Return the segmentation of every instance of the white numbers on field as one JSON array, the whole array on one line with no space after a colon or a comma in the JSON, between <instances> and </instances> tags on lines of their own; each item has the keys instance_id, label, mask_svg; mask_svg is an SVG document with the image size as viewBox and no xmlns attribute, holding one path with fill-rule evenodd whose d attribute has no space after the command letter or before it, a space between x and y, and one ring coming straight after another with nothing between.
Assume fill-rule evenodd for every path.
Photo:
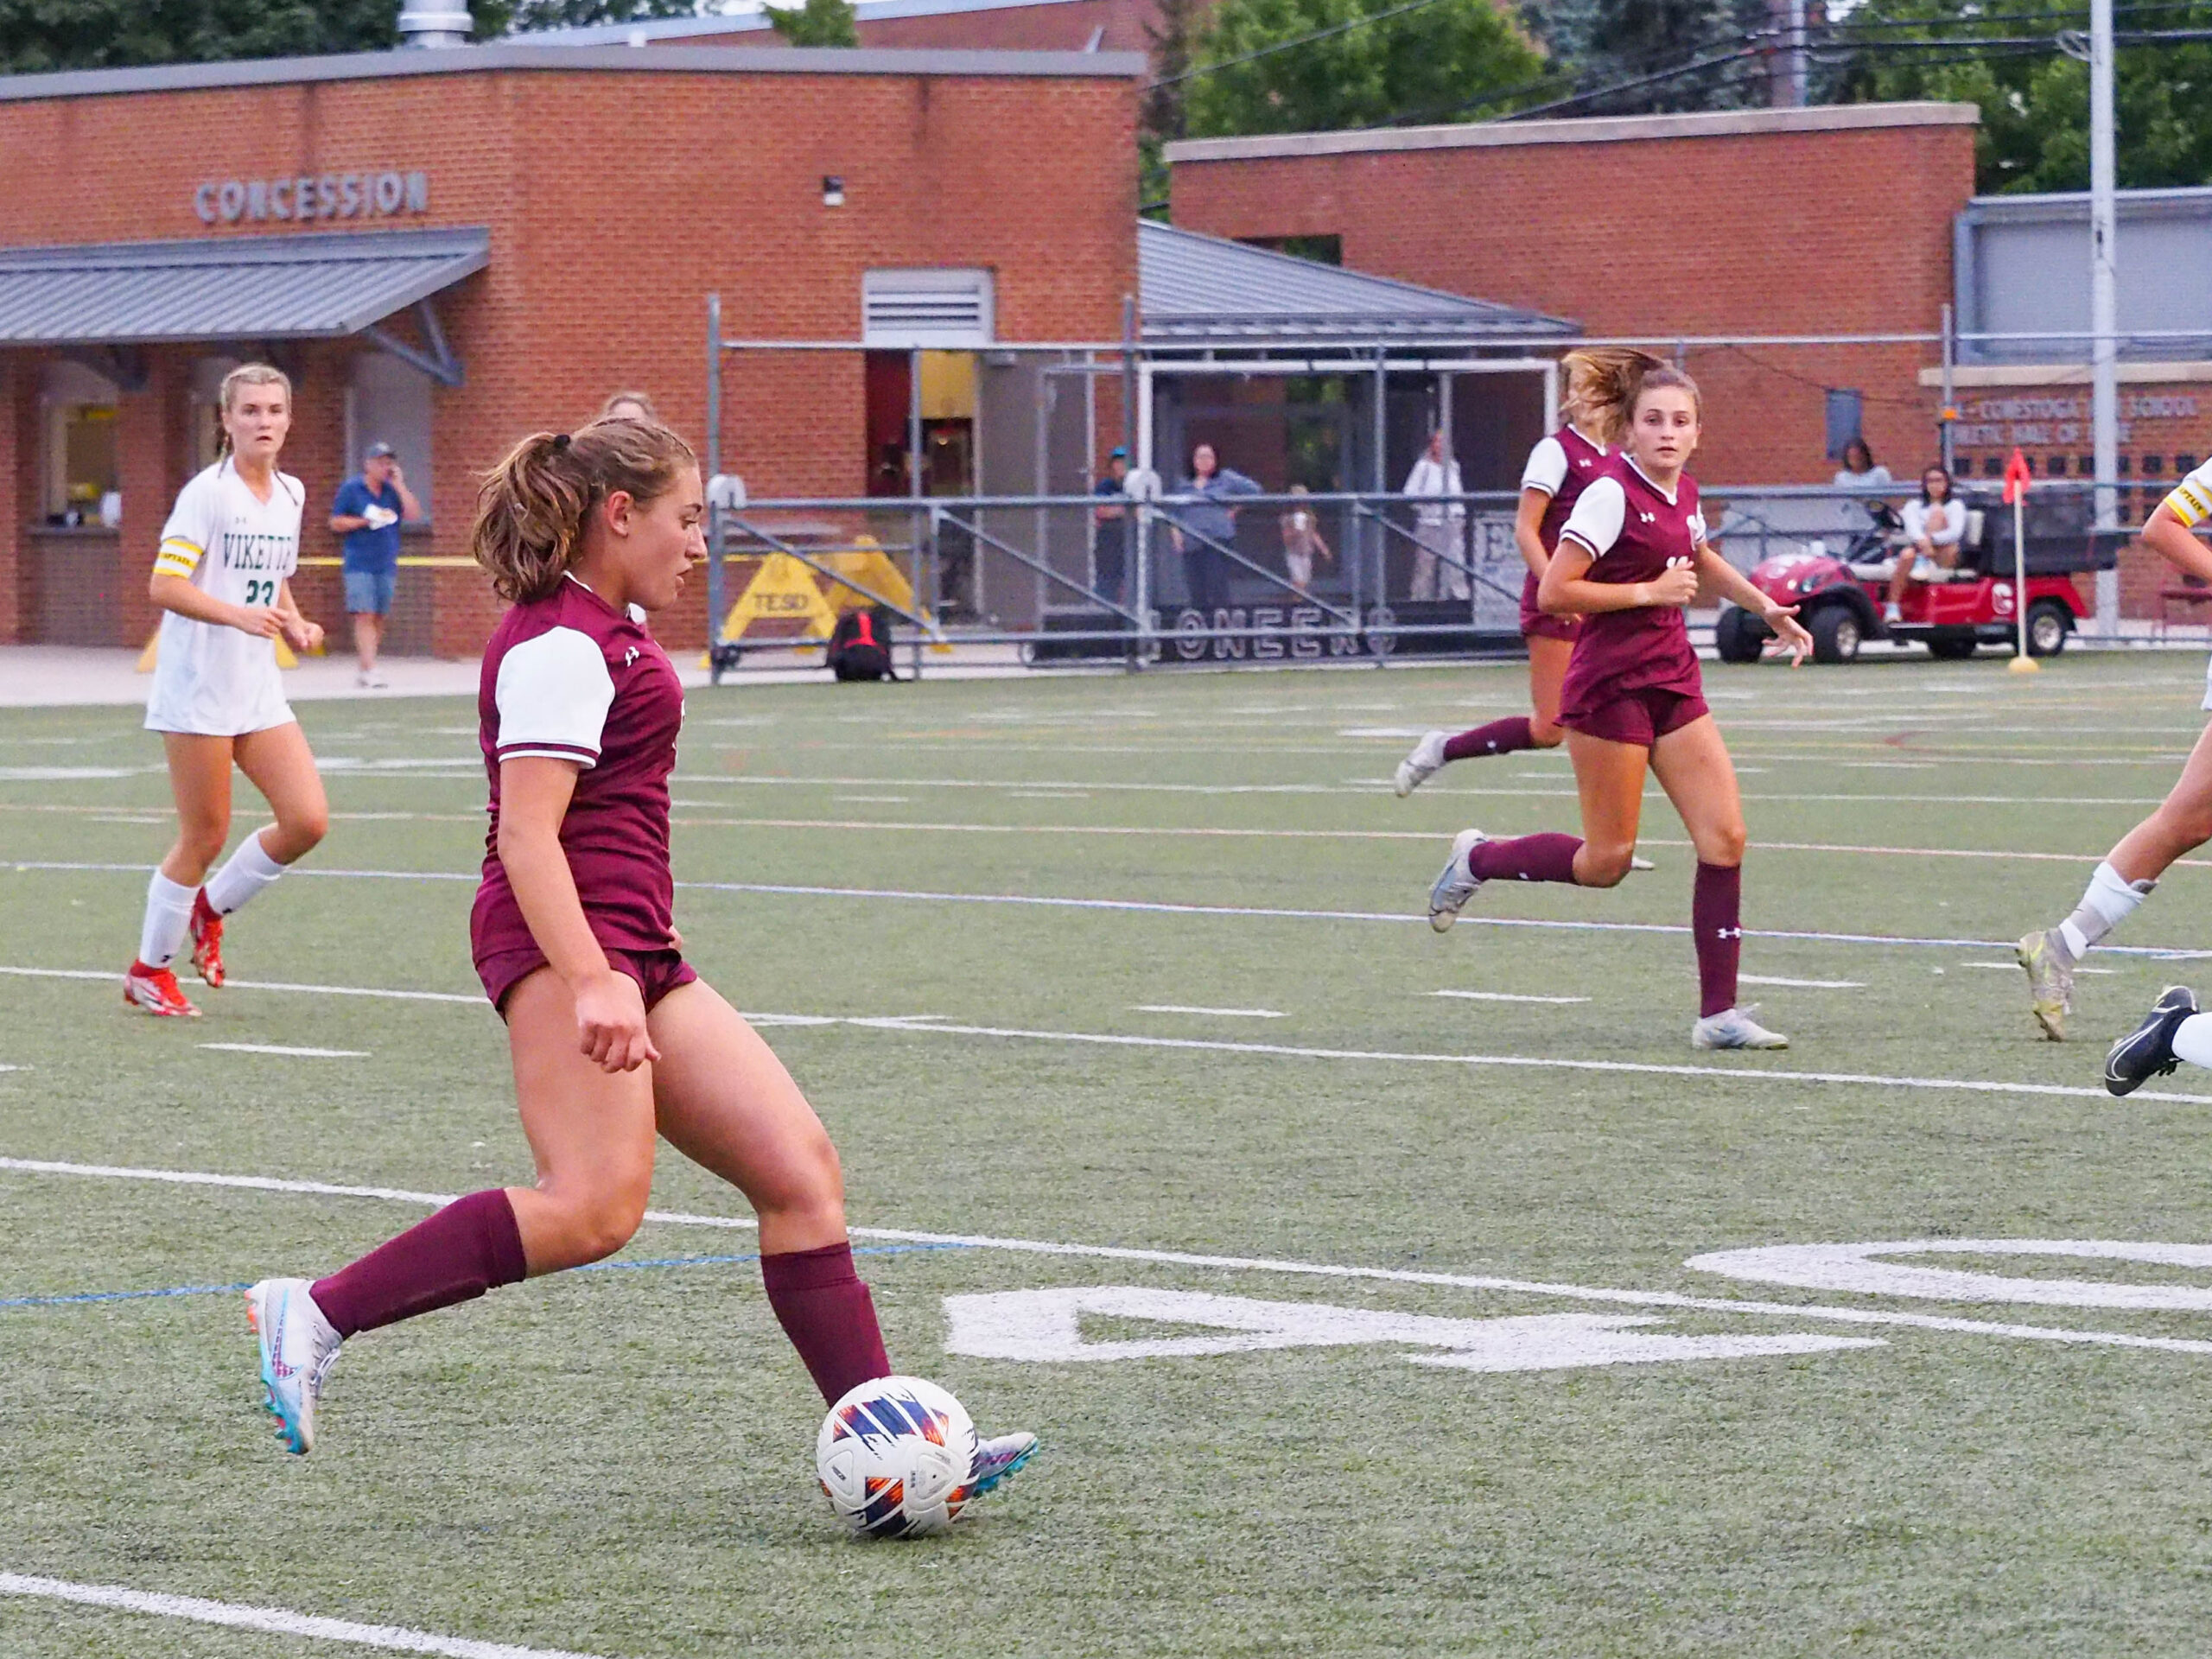
<instances>
[{"instance_id":1,"label":"white numbers on field","mask_svg":"<svg viewBox=\"0 0 2212 1659\"><path fill-rule=\"evenodd\" d=\"M1686 1266L1741 1280L1814 1289L1957 1302L2000 1302L2084 1307L2196 1312L2212 1311L2212 1287L2180 1284L2148 1284L2025 1277L1903 1264L1879 1258L1938 1254L2086 1258L2202 1269L2212 1268L2212 1245L2094 1240L1926 1239L1853 1243L1775 1246L1713 1252L1691 1257Z\"/></svg>"},{"instance_id":2,"label":"white numbers on field","mask_svg":"<svg viewBox=\"0 0 2212 1659\"><path fill-rule=\"evenodd\" d=\"M1445 1351L1408 1357L1413 1363L1491 1373L1800 1354L1885 1345L1877 1339L1795 1332L1745 1336L1673 1336L1649 1330L1666 1321L1642 1317L1576 1314L1466 1319L1110 1285L946 1297L947 1351L973 1357L1040 1363L1097 1362L1214 1356L1290 1347L1394 1344ZM1203 1327L1206 1334L1091 1341L1081 1329L1084 1317Z\"/></svg>"}]
</instances>

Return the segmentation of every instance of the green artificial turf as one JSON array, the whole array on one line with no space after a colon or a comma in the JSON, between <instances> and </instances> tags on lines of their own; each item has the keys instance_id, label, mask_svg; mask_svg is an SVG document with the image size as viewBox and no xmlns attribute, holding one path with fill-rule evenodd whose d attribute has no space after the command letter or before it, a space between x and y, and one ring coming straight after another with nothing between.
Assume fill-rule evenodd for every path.
<instances>
[{"instance_id":1,"label":"green artificial turf","mask_svg":"<svg viewBox=\"0 0 2212 1659\"><path fill-rule=\"evenodd\" d=\"M2195 1653L2212 1611L2212 1510L2203 1435L2212 1355L1379 1279L861 1238L893 1358L955 1389L986 1429L1034 1427L1044 1451L950 1538L899 1547L845 1541L812 1484L817 1402L766 1307L754 1265L749 1232L652 1223L618 1260L667 1264L564 1275L359 1339L335 1368L310 1459L276 1450L236 1294L6 1306L330 1270L423 1214L419 1203L0 1169L0 1570L626 1659L695 1655L2046 1655ZM1489 925L1486 918L1682 925L1694 861L1663 798L1647 808L1649 872L1608 893L1493 885L1441 938L1419 919L1451 832L1575 828L1563 753L1463 763L1401 803L1386 781L1414 734L1519 711L1515 666L695 690L676 790L679 923L700 971L764 1025L840 1142L856 1227L1799 1304L2212 1342L2205 1314L1922 1301L1748 1284L1683 1265L1711 1249L1925 1237L2212 1241L2206 1105L2015 1089L2094 1090L2101 1051L2189 962L2100 955L2064 1046L2037 1041L2005 942L2070 910L2098 855L2163 794L2201 728L2202 663L2191 655L2074 656L2020 677L1999 663L1707 670L1747 798L1746 928L1853 938L1747 939L1746 974L1847 985L1746 987L1789 1052L1693 1054L1695 968L1682 932ZM230 988L194 1023L130 1014L108 979L0 976L0 1157L454 1192L528 1179L499 1022L482 1004ZM241 982L472 994L466 921L484 823L472 708L460 700L301 705L334 807L330 840L230 928L230 968ZM1536 1315L1660 1316L1668 1335L1877 1337L1881 1347L1496 1374L1409 1363L1436 1351L1391 1341L1164 1358L1039 1363L947 1353L946 1297L1106 1285L1466 1320ZM0 967L119 971L169 819L158 748L129 709L0 717ZM0 1594L0 1656L286 1656L347 1651L331 1643ZM2182 867L2113 943L2212 949L2204 870ZM1923 1263L2012 1276L2204 1284L2212 1274L2122 1262L1986 1255ZM741 1217L742 1199L669 1153L655 1197L663 1209ZM1087 1341L1215 1334L1198 1325L1096 1318ZM208 1051L209 1041L363 1051L336 1059ZM1111 900L1204 911L962 902L948 895ZM2212 1077L2183 1071L2155 1090L2212 1099ZM1464 1065L1467 1057L1674 1069Z\"/></svg>"}]
</instances>

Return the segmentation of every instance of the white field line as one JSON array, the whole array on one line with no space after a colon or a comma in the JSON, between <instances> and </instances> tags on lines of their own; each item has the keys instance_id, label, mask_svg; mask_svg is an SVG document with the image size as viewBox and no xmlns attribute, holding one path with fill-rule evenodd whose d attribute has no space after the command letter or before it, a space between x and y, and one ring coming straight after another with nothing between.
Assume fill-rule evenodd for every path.
<instances>
[{"instance_id":1,"label":"white field line","mask_svg":"<svg viewBox=\"0 0 2212 1659\"><path fill-rule=\"evenodd\" d=\"M0 1595L41 1599L210 1624L394 1651L443 1656L447 1659L593 1659L569 1650L541 1649L438 1635L403 1627L369 1624L290 1611L108 1586L92 1585L0 1572Z\"/></svg>"},{"instance_id":2,"label":"white field line","mask_svg":"<svg viewBox=\"0 0 2212 1659\"><path fill-rule=\"evenodd\" d=\"M1692 1296L1680 1293L1596 1287L1509 1278L1052 1241L871 1227L850 1227L854 1238L1035 1255L1495 1292L1590 1302L1727 1314L1755 1314L1874 1326L1895 1326L2049 1342L2105 1345L2193 1354L2212 1354L2212 1340L2139 1336L2132 1333L2040 1326L1869 1308ZM0 1168L28 1173L442 1204L452 1201L447 1197L335 1184L0 1157ZM747 1231L757 1224L751 1219L649 1210L646 1221Z\"/></svg>"},{"instance_id":3,"label":"white field line","mask_svg":"<svg viewBox=\"0 0 2212 1659\"><path fill-rule=\"evenodd\" d=\"M1866 988L1862 982L1840 981L1814 980L1775 976L1766 976L1738 974L1739 983L1771 987L1801 988L1843 989Z\"/></svg>"},{"instance_id":4,"label":"white field line","mask_svg":"<svg viewBox=\"0 0 2212 1659\"><path fill-rule=\"evenodd\" d=\"M372 1058L369 1052L317 1047L239 1043L209 1042L198 1044L200 1049L211 1051L289 1057L334 1058Z\"/></svg>"},{"instance_id":5,"label":"white field line","mask_svg":"<svg viewBox=\"0 0 2212 1659\"><path fill-rule=\"evenodd\" d=\"M1132 1011L1167 1014L1236 1018L1281 1019L1287 1017L1285 1012L1262 1008L1231 1008L1179 1005L1134 1005Z\"/></svg>"},{"instance_id":6,"label":"white field line","mask_svg":"<svg viewBox=\"0 0 2212 1659\"><path fill-rule=\"evenodd\" d=\"M1102 912L1243 918L1400 924L1427 920L1420 912L1313 910L1056 896L833 887L823 885L677 880L680 891L1087 910ZM1829 944L1977 950L2013 950L2015 941L1747 929L1742 937ZM1557 931L1684 935L1690 931L1685 925L1462 916L1458 925ZM287 873L296 878L476 882L477 872L419 872L296 867ZM26 860L0 866L16 871L106 872L144 875L152 867L132 864ZM2212 955L2212 950L2100 944L2104 954L2166 960L2198 960ZM362 991L361 995L414 995L437 1000L476 1001L451 994ZM40 970L0 968L0 972L37 972L90 978L107 976L91 970ZM325 988L262 983L251 989Z\"/></svg>"},{"instance_id":7,"label":"white field line","mask_svg":"<svg viewBox=\"0 0 2212 1659\"><path fill-rule=\"evenodd\" d=\"M483 995L396 988L365 988L279 982L256 982L232 978L226 984L235 988L488 1006ZM104 981L120 985L122 975L113 970L72 969L0 965L0 974L24 977Z\"/></svg>"},{"instance_id":8,"label":"white field line","mask_svg":"<svg viewBox=\"0 0 2212 1659\"><path fill-rule=\"evenodd\" d=\"M1993 969L2009 972L2019 971L2017 962L1965 962L1957 965L1964 969ZM2118 970L2076 965L2073 971L2077 975L2091 975L2111 976ZM2106 948L2100 944L2099 950Z\"/></svg>"},{"instance_id":9,"label":"white field line","mask_svg":"<svg viewBox=\"0 0 2212 1659\"><path fill-rule=\"evenodd\" d=\"M1586 996L1533 995L1451 988L1444 988L1427 993L1432 997L1516 1003L1564 1005L1588 1003L1591 999Z\"/></svg>"}]
</instances>

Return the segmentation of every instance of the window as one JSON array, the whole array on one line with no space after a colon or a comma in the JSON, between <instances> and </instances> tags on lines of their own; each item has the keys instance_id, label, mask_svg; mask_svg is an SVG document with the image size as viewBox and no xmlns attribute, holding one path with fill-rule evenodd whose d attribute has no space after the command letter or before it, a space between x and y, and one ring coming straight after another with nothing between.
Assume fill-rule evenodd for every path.
<instances>
[{"instance_id":1,"label":"window","mask_svg":"<svg viewBox=\"0 0 2212 1659\"><path fill-rule=\"evenodd\" d=\"M982 270L927 269L868 271L864 276L864 344L874 349L970 349L990 345L995 327L992 273Z\"/></svg>"},{"instance_id":2,"label":"window","mask_svg":"<svg viewBox=\"0 0 2212 1659\"><path fill-rule=\"evenodd\" d=\"M120 521L120 500L116 429L119 389L105 377L80 364L66 360L47 364L42 373L40 395L42 443L42 515L51 524L114 524Z\"/></svg>"}]
</instances>

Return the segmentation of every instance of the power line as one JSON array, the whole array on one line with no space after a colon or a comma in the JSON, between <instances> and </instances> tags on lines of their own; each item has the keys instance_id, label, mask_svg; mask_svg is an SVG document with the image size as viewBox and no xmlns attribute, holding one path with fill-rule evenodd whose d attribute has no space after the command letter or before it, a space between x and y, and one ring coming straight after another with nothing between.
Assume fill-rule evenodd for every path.
<instances>
[{"instance_id":1,"label":"power line","mask_svg":"<svg viewBox=\"0 0 2212 1659\"><path fill-rule=\"evenodd\" d=\"M1298 48L1401 16L1437 3L1439 0L1409 0L1406 3L1381 12L1366 15L1249 52L1238 56L1192 67L1147 83L1141 90L1150 91L1254 61Z\"/></svg>"}]
</instances>

